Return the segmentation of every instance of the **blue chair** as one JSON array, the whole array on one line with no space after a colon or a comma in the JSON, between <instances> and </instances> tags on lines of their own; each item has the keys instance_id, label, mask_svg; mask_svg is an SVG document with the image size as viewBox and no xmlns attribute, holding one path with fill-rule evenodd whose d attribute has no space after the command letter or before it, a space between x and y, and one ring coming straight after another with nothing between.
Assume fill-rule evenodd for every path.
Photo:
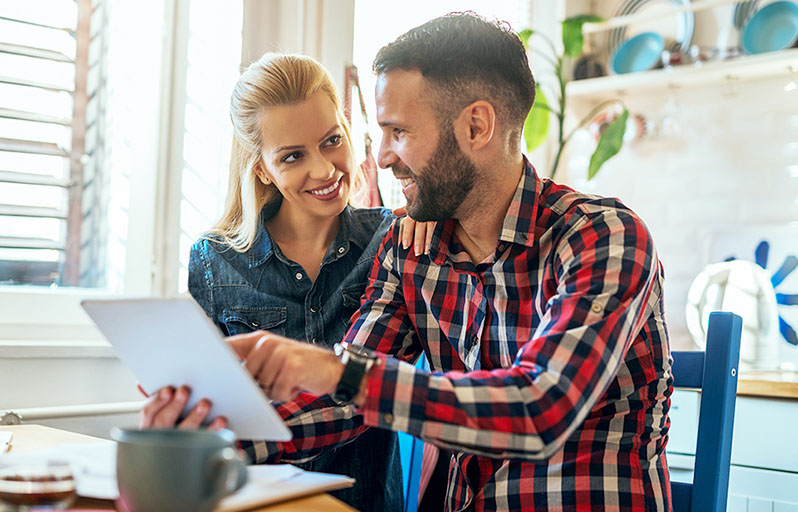
<instances>
[{"instance_id":1,"label":"blue chair","mask_svg":"<svg viewBox=\"0 0 798 512\"><path fill-rule=\"evenodd\" d=\"M400 455L404 481L404 486L405 512L417 512L419 501L419 489L421 474L423 450L424 442L407 433L399 432ZM423 370L430 371L430 367L426 356L421 356L415 366Z\"/></svg>"},{"instance_id":2,"label":"blue chair","mask_svg":"<svg viewBox=\"0 0 798 512\"><path fill-rule=\"evenodd\" d=\"M725 512L728 492L733 429L742 321L739 316L728 312L712 312L709 319L705 352L672 352L673 362L674 387L700 389L701 393L693 483L671 482L673 512Z\"/></svg>"}]
</instances>

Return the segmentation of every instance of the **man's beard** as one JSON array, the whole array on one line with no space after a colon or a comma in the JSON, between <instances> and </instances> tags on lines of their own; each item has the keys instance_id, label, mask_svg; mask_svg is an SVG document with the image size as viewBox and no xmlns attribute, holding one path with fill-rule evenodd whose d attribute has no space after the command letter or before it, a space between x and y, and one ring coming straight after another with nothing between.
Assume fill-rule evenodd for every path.
<instances>
[{"instance_id":1,"label":"man's beard","mask_svg":"<svg viewBox=\"0 0 798 512\"><path fill-rule=\"evenodd\" d=\"M416 174L408 167L400 164L392 166L394 174L411 176L416 183L416 200L407 205L408 216L419 222L446 220L453 217L473 187L477 173L476 167L460 149L452 129L448 127L441 130L438 144L429 163Z\"/></svg>"}]
</instances>

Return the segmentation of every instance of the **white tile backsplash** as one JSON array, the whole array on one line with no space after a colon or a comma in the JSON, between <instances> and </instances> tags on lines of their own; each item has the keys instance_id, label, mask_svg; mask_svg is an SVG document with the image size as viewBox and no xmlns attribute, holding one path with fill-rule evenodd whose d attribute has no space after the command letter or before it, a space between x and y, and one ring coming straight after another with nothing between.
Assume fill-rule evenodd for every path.
<instances>
[{"instance_id":1,"label":"white tile backsplash","mask_svg":"<svg viewBox=\"0 0 798 512\"><path fill-rule=\"evenodd\" d=\"M786 92L784 87L788 79L781 78L702 88L675 90L665 94L631 93L622 98L632 113L641 113L650 123L652 129L641 141L627 144L617 156L606 163L594 180L587 182L585 168L596 143L585 133L576 135L557 179L585 192L617 197L641 216L652 233L666 271L666 310L674 349L684 349L692 346L684 319L686 293L692 280L709 260L709 239L713 232L759 225L778 225L798 221L798 91ZM545 167L538 161L536 165L542 176L547 174ZM665 117L668 130L662 130ZM795 289L781 292L798 293Z\"/></svg>"}]
</instances>

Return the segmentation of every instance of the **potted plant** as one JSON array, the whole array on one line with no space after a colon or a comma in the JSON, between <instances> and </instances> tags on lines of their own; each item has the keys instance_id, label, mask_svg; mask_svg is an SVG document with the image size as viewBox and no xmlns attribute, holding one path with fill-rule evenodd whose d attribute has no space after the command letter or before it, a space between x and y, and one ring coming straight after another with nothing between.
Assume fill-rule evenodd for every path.
<instances>
[{"instance_id":1,"label":"potted plant","mask_svg":"<svg viewBox=\"0 0 798 512\"><path fill-rule=\"evenodd\" d=\"M562 23L562 34L563 52L559 53L551 40L542 33L527 28L518 34L528 51L530 51L530 39L534 36L546 43L545 51L531 46L531 52L549 62L553 67L557 85L555 89L557 96L553 105L546 97L538 83L535 102L524 124L524 135L527 151L531 151L541 144L548 136L551 116L555 118L557 125L557 152L552 164L550 178L555 176L565 147L575 132L586 125L601 111L612 105L619 105L623 108L621 114L613 120L599 136L597 146L590 159L587 176L589 181L594 177L604 163L619 152L622 146L629 112L618 99L607 100L598 105L580 121L576 127L566 134L564 128L566 101L566 85L569 80L566 76L566 59L576 59L582 55L584 48L584 38L582 30L584 23L602 21L602 18L592 15L578 15L565 19Z\"/></svg>"}]
</instances>

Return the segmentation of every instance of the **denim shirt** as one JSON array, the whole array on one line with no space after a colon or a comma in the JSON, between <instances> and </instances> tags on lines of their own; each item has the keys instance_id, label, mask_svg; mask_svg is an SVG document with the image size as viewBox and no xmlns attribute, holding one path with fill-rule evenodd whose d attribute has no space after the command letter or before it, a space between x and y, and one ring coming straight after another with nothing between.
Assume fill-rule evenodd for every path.
<instances>
[{"instance_id":1,"label":"denim shirt","mask_svg":"<svg viewBox=\"0 0 798 512\"><path fill-rule=\"evenodd\" d=\"M377 250L394 217L387 209L359 209L347 206L341 215L339 231L326 253L315 281L311 280L301 265L288 259L269 235L264 223L279 210L279 202L266 205L261 212L260 228L253 245L248 251L240 253L221 243L202 238L192 246L189 267L189 292L226 336L260 329L330 348L342 339L348 328L352 314L358 309ZM308 470L348 475L356 479L354 487L331 493L359 510L403 510L402 474L396 432L371 428L352 443L325 452L315 459L298 465Z\"/></svg>"}]
</instances>

